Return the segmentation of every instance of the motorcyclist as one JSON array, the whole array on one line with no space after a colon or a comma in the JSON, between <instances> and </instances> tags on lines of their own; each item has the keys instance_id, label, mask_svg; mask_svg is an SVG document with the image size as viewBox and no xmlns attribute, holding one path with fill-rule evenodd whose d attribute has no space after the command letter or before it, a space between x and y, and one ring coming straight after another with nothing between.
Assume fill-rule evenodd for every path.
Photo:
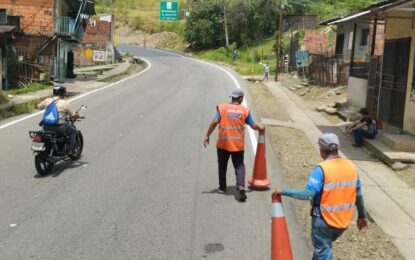
<instances>
[{"instance_id":1,"label":"motorcyclist","mask_svg":"<svg viewBox=\"0 0 415 260\"><path fill-rule=\"evenodd\" d=\"M53 87L53 92L54 98L48 98L43 101L37 105L37 109L44 109L50 104L55 101L56 105L59 115L59 123L56 125L43 125L43 129L46 131L53 131L60 135L68 135L69 139L69 143L68 146L70 155L75 153L74 149L76 141L76 129L70 124L66 121L66 117L71 117L75 119L80 118L79 112L75 112L69 102L65 100L66 90L65 86L58 85Z\"/></svg>"}]
</instances>

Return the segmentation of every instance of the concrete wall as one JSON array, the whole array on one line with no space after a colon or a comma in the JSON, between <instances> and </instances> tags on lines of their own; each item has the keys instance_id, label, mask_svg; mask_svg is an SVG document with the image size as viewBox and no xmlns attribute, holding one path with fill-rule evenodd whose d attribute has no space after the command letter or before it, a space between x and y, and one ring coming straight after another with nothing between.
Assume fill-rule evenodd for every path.
<instances>
[{"instance_id":1,"label":"concrete wall","mask_svg":"<svg viewBox=\"0 0 415 260\"><path fill-rule=\"evenodd\" d=\"M54 32L53 24L54 6L54 0L1 0L0 7L6 9L8 15L20 16L20 29L25 33L31 35L38 35L53 36Z\"/></svg>"},{"instance_id":2,"label":"concrete wall","mask_svg":"<svg viewBox=\"0 0 415 260\"><path fill-rule=\"evenodd\" d=\"M408 132L415 134L415 90L412 86L413 78L414 63L415 61L414 57L415 43L415 29L412 22L413 17L413 13L409 12L392 12L387 16L400 17L407 17L411 19L404 19L388 18L386 21L386 29L385 40L397 39L404 38L412 38L411 45L410 57L408 73L407 92L405 104L404 120L404 124L403 129Z\"/></svg>"},{"instance_id":3,"label":"concrete wall","mask_svg":"<svg viewBox=\"0 0 415 260\"><path fill-rule=\"evenodd\" d=\"M354 24L352 23L345 23L337 25L337 34L344 34L344 40L343 53L345 61L350 61L351 57L352 43ZM355 44L355 50L354 61L368 61L369 50L370 44L370 39L368 39L368 43L365 47L361 45L361 31L364 29L368 29L370 25L362 24L358 24L357 26Z\"/></svg>"},{"instance_id":4,"label":"concrete wall","mask_svg":"<svg viewBox=\"0 0 415 260\"><path fill-rule=\"evenodd\" d=\"M348 103L359 107L366 107L367 90L368 86L368 80L353 77L349 77L348 82Z\"/></svg>"},{"instance_id":5,"label":"concrete wall","mask_svg":"<svg viewBox=\"0 0 415 260\"><path fill-rule=\"evenodd\" d=\"M97 50L106 51L106 59L105 63L111 63L113 55L114 49L111 40L111 23L107 21L96 20L94 21L91 19L86 27L84 35L82 44L78 46L75 50L75 66L79 67L97 65L102 64L102 62L94 62L93 57L88 55L91 51Z\"/></svg>"}]
</instances>

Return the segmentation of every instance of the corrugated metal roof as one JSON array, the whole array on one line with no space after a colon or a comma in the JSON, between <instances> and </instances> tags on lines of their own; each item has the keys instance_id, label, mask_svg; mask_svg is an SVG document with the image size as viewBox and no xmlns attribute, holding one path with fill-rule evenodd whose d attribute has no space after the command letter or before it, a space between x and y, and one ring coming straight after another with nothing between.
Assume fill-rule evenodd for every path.
<instances>
[{"instance_id":1,"label":"corrugated metal roof","mask_svg":"<svg viewBox=\"0 0 415 260\"><path fill-rule=\"evenodd\" d=\"M11 32L16 29L16 26L6 25L0 25L0 34Z\"/></svg>"}]
</instances>

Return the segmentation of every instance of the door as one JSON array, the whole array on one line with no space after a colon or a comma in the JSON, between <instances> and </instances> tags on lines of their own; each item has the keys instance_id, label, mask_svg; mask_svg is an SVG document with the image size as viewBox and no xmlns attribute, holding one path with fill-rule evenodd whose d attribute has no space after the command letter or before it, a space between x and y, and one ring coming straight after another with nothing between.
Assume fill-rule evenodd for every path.
<instances>
[{"instance_id":1,"label":"door","mask_svg":"<svg viewBox=\"0 0 415 260\"><path fill-rule=\"evenodd\" d=\"M409 61L411 41L411 38L391 40L385 41L385 49L382 68L382 74L379 101L379 115L381 119L391 125L399 128L403 128L404 113L406 97L407 84Z\"/></svg>"},{"instance_id":2,"label":"door","mask_svg":"<svg viewBox=\"0 0 415 260\"><path fill-rule=\"evenodd\" d=\"M338 34L336 38L336 42L335 53L337 55L343 55L344 43L344 34Z\"/></svg>"}]
</instances>

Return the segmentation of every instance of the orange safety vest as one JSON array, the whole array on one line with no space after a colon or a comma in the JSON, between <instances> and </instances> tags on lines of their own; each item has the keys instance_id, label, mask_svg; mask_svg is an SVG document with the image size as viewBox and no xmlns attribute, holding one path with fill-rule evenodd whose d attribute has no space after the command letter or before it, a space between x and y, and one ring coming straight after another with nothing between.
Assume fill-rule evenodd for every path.
<instances>
[{"instance_id":1,"label":"orange safety vest","mask_svg":"<svg viewBox=\"0 0 415 260\"><path fill-rule=\"evenodd\" d=\"M355 208L358 174L352 162L343 158L334 158L336 159L327 160L319 164L323 171L324 175L324 184L320 204L321 213L327 224L335 228L346 229L351 222L354 214Z\"/></svg>"},{"instance_id":2,"label":"orange safety vest","mask_svg":"<svg viewBox=\"0 0 415 260\"><path fill-rule=\"evenodd\" d=\"M230 152L244 151L244 146L245 122L249 114L249 109L241 105L231 104L221 104L216 107L220 115L219 130L219 135L216 147Z\"/></svg>"}]
</instances>

